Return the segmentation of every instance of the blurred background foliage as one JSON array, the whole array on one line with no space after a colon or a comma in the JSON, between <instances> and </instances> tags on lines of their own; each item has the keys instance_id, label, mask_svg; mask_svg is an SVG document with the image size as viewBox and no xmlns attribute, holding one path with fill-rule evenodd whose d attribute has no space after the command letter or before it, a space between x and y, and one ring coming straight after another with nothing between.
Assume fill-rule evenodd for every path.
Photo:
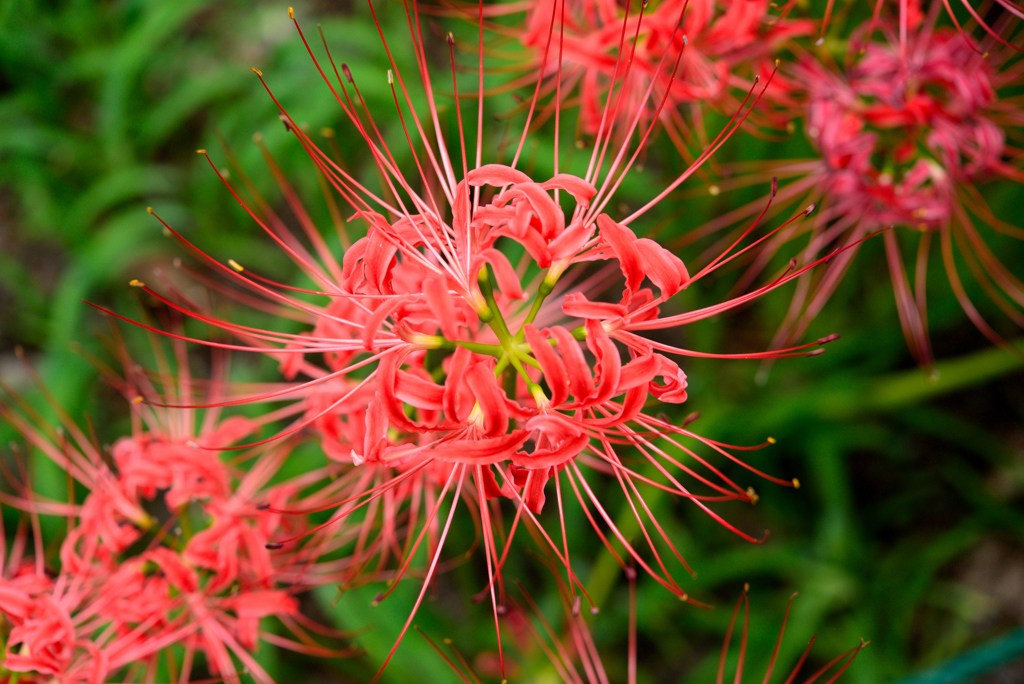
<instances>
[{"instance_id":1,"label":"blurred background foliage","mask_svg":"<svg viewBox=\"0 0 1024 684\"><path fill-rule=\"evenodd\" d=\"M928 302L939 373L933 381L914 366L900 334L881 242L869 243L807 338L843 333L823 357L780 361L763 384L756 384L757 362L692 360L685 367L691 381L687 411L700 411L699 433L725 443L758 444L770 435L779 443L750 456L759 469L802 481L800 490L783 489L730 470L762 495L757 507L729 505L719 511L747 532L772 531L765 546L749 545L686 504L651 495L650 505L697 573L690 592L718 608L707 612L673 601L654 581L639 580L640 682L712 681L734 598L749 581L753 607L747 678L758 677L767 663L789 594L798 590L779 666L792 665L813 633L820 634L813 661L820 664L864 638L872 642L844 678L851 683L894 682L918 672L917 682L1024 682L1020 629L1024 622L1024 368L1021 356L993 348L968 323L936 266ZM273 277L296 281L295 270L236 204L195 149L201 147L226 168L229 148L269 204L290 215L252 137L258 133L322 226L331 225L312 164L279 122L275 106L249 68L261 67L276 96L317 136L336 126L334 141L358 177L373 177L371 160L359 150L279 3L201 0L95 2L6 0L0 3L0 375L46 410L14 350L21 346L62 405L80 421L87 415L110 442L125 428L127 411L112 392L102 388L85 352L101 355L108 323L82 299L131 315L141 304L126 282L193 262L144 210L149 205L215 257L257 264ZM324 589L306 603L317 618L355 632L366 658L319 662L263 648L259 656L281 681L364 681L375 671L411 605L417 587L411 582L378 608L370 608L377 586L340 593ZM363 2L343 1L296 4L308 32L319 21L339 61L348 63L388 137L398 139L379 38ZM494 647L487 605L469 602L487 576L479 557L444 575L416 623L436 641L449 637L485 679L493 675ZM602 609L591 623L612 681L625 681L627 586L617 566L589 533L577 542L576 568ZM790 292L782 291L760 305L679 333L695 349L734 352L764 348L784 314ZM662 205L648 223L670 240L766 189L712 197L704 179L695 179ZM388 681L455 681L454 676L421 636L410 634L384 678ZM624 204L647 198L651 184L683 167L670 144L656 144L619 195ZM521 578L553 621L561 613L551 578L524 551L509 567L508 578ZM789 145L771 144L740 133L718 155L722 162L808 152L798 131ZM541 652L510 629L514 681L553 681L554 673ZM1021 226L1022 189L1010 186L984 189L999 215ZM682 296L681 307L716 301L729 290L730 274ZM1012 271L1021 274L1023 245L1008 240L997 249ZM405 30L399 4L381 12L384 31L400 38ZM533 141L532 163L550 164L551 136L543 131ZM237 358L238 377L265 377L272 364ZM60 489L60 479L40 465L39 487ZM611 486L605 493L626 527L629 515ZM514 107L512 99L496 99L495 113ZM401 62L408 41L393 40ZM3 444L16 437L0 424ZM823 2L803 10L820 17ZM577 509L570 523L587 526Z\"/></svg>"}]
</instances>

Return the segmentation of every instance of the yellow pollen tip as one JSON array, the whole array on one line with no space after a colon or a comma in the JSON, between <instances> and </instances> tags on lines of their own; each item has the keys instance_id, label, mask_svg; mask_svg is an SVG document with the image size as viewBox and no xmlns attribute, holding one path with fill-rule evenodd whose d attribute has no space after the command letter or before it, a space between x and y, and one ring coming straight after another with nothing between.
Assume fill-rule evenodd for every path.
<instances>
[{"instance_id":1,"label":"yellow pollen tip","mask_svg":"<svg viewBox=\"0 0 1024 684\"><path fill-rule=\"evenodd\" d=\"M145 287L145 283L137 279L133 279L128 283L132 287Z\"/></svg>"},{"instance_id":2,"label":"yellow pollen tip","mask_svg":"<svg viewBox=\"0 0 1024 684\"><path fill-rule=\"evenodd\" d=\"M205 155L207 154L207 150L205 149L198 149L197 148L196 153L200 155Z\"/></svg>"},{"instance_id":3,"label":"yellow pollen tip","mask_svg":"<svg viewBox=\"0 0 1024 684\"><path fill-rule=\"evenodd\" d=\"M393 85L394 81L394 75L392 70L388 68L387 74L388 85Z\"/></svg>"},{"instance_id":4,"label":"yellow pollen tip","mask_svg":"<svg viewBox=\"0 0 1024 684\"><path fill-rule=\"evenodd\" d=\"M982 54L982 58L985 59L989 56L989 51L988 53L987 51Z\"/></svg>"},{"instance_id":5,"label":"yellow pollen tip","mask_svg":"<svg viewBox=\"0 0 1024 684\"><path fill-rule=\"evenodd\" d=\"M255 67L251 67L251 71L255 73L259 76L261 77L263 76L263 72L259 69Z\"/></svg>"},{"instance_id":6,"label":"yellow pollen tip","mask_svg":"<svg viewBox=\"0 0 1024 684\"><path fill-rule=\"evenodd\" d=\"M748 486L746 493L752 505L756 505L759 500L759 496L756 492L753 487Z\"/></svg>"},{"instance_id":7,"label":"yellow pollen tip","mask_svg":"<svg viewBox=\"0 0 1024 684\"><path fill-rule=\"evenodd\" d=\"M147 209L147 214L148 212L151 216L154 212L152 206L148 206Z\"/></svg>"},{"instance_id":8,"label":"yellow pollen tip","mask_svg":"<svg viewBox=\"0 0 1024 684\"><path fill-rule=\"evenodd\" d=\"M133 398L131 403L135 404L139 404L143 402L144 400L145 399L141 396L137 396Z\"/></svg>"},{"instance_id":9,"label":"yellow pollen tip","mask_svg":"<svg viewBox=\"0 0 1024 684\"><path fill-rule=\"evenodd\" d=\"M320 130L320 136L327 138L332 138L336 135L333 129L325 127Z\"/></svg>"},{"instance_id":10,"label":"yellow pollen tip","mask_svg":"<svg viewBox=\"0 0 1024 684\"><path fill-rule=\"evenodd\" d=\"M793 486L795 489L799 489L801 485L799 479L795 478L793 478L792 482Z\"/></svg>"},{"instance_id":11,"label":"yellow pollen tip","mask_svg":"<svg viewBox=\"0 0 1024 684\"><path fill-rule=\"evenodd\" d=\"M288 10L288 14L289 18L294 20L294 12L293 7L289 7Z\"/></svg>"},{"instance_id":12,"label":"yellow pollen tip","mask_svg":"<svg viewBox=\"0 0 1024 684\"><path fill-rule=\"evenodd\" d=\"M717 185L711 185L708 189L710 195L714 196L718 196L721 191L720 187Z\"/></svg>"},{"instance_id":13,"label":"yellow pollen tip","mask_svg":"<svg viewBox=\"0 0 1024 684\"><path fill-rule=\"evenodd\" d=\"M453 643L451 638L444 638L443 641L446 645L449 645Z\"/></svg>"},{"instance_id":14,"label":"yellow pollen tip","mask_svg":"<svg viewBox=\"0 0 1024 684\"><path fill-rule=\"evenodd\" d=\"M240 273L244 272L244 268L233 259L229 259L228 262L231 268Z\"/></svg>"},{"instance_id":15,"label":"yellow pollen tip","mask_svg":"<svg viewBox=\"0 0 1024 684\"><path fill-rule=\"evenodd\" d=\"M262 142L263 141L263 137L261 133L258 132L253 134L252 138L253 142L258 144Z\"/></svg>"},{"instance_id":16,"label":"yellow pollen tip","mask_svg":"<svg viewBox=\"0 0 1024 684\"><path fill-rule=\"evenodd\" d=\"M744 583L744 592L749 592L750 587L749 583Z\"/></svg>"},{"instance_id":17,"label":"yellow pollen tip","mask_svg":"<svg viewBox=\"0 0 1024 684\"><path fill-rule=\"evenodd\" d=\"M777 440L773 437L769 436L767 439L768 444L776 444L777 442Z\"/></svg>"},{"instance_id":18,"label":"yellow pollen tip","mask_svg":"<svg viewBox=\"0 0 1024 684\"><path fill-rule=\"evenodd\" d=\"M776 59L775 62L775 66L778 67L780 66L781 61L780 59Z\"/></svg>"}]
</instances>

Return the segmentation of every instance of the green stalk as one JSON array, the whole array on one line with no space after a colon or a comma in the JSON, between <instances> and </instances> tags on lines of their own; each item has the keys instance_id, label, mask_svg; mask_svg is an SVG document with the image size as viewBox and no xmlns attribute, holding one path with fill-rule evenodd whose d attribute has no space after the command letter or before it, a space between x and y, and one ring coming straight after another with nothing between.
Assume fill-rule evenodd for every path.
<instances>
[{"instance_id":1,"label":"green stalk","mask_svg":"<svg viewBox=\"0 0 1024 684\"><path fill-rule=\"evenodd\" d=\"M521 343L525 338L525 326L533 322L538 314L541 307L547 296L551 294L558 279L549 280L550 269L546 274L539 287L535 298L524 322L520 329L515 336L515 343Z\"/></svg>"}]
</instances>

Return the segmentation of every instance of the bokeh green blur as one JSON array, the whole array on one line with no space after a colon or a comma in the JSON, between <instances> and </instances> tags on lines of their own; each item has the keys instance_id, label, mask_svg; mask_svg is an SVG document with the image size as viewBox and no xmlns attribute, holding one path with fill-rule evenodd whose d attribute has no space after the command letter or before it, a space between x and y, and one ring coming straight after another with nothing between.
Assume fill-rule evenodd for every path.
<instances>
[{"instance_id":1,"label":"bokeh green blur","mask_svg":"<svg viewBox=\"0 0 1024 684\"><path fill-rule=\"evenodd\" d=\"M797 591L775 679L795 663L811 635L818 634L812 667L866 639L872 642L842 679L851 684L893 682L923 671L921 682L1024 682L1024 647L1015 635L1024 623L1024 355L995 348L967 321L938 262L929 274L929 316L938 362L934 379L914 365L901 334L881 240L870 241L806 338L842 333L823 356L782 360L757 382L759 362L692 359L685 364L691 395L683 409L702 414L693 429L714 440L735 444L778 443L746 455L759 469L802 482L799 490L777 487L733 466L726 471L761 495L757 506L729 503L718 511L748 533L772 532L763 546L746 543L686 503L651 495L649 505L698 575L685 588L715 609L707 612L674 600L661 586L641 576L637 591L640 682L712 682L734 601L749 582L752 612L745 682L762 678L790 594ZM194 261L146 212L147 205L216 258L254 264L281 280L302 283L293 265L242 211L195 149L208 148L219 165L230 148L269 203L286 206L251 137L260 133L321 226L330 225L315 171L250 68L257 65L291 116L315 133L332 126L346 161L358 176L374 178L373 166L305 52L282 3L194 0L0 0L0 377L48 415L53 415L14 349L21 347L61 406L109 443L127 428L127 405L100 381L91 357L109 358L110 323L83 299L129 314L158 309L126 284ZM418 582L409 582L384 603L371 608L377 585L349 592L321 591L304 604L315 619L352 632L365 657L320 661L262 646L258 656L279 681L367 681L386 653L415 596ZM319 22L336 57L349 65L387 138L400 139L378 33L362 0L296 3L295 11L312 35ZM486 681L494 680L495 643L488 603L469 600L487 583L480 555L442 576L415 623L438 644L449 637ZM580 536L574 563L602 610L590 623L612 682L626 682L627 584L578 511L568 513ZM693 326L681 338L693 349L728 352L764 349L787 309L791 288L734 314ZM641 231L658 226L660 239L672 240L767 190L711 195L714 167L665 200ZM423 637L410 632L382 681L448 682L458 679ZM685 166L662 136L621 190L622 203L639 202ZM781 143L738 132L716 157L720 163L807 155L800 130ZM522 581L557 626L561 614L553 582L531 556L525 535L506 574ZM511 681L554 682L555 673L539 648L510 648ZM1024 193L1017 185L993 183L982 188L998 216L1022 226ZM382 3L381 23L406 65L409 49L401 3ZM444 39L448 18L430 16L427 39L438 44L437 81L451 88ZM680 307L717 300L730 290L736 269L681 298ZM488 146L507 133L502 113L517 108L510 95L497 95L488 106ZM546 170L553 144L550 125L530 139L527 165ZM1024 275L1024 244L996 239L996 252L1018 277ZM272 379L275 367L266 360L239 358L235 364L238 377ZM36 463L38 490L59 494L64 478ZM609 509L631 530L621 496L608 487ZM1002 319L984 295L971 290L983 312ZM821 17L823 3L801 4L797 11ZM0 424L4 454L15 434ZM997 324L1012 339L1021 332L1012 325ZM570 143L564 164L579 164ZM870 13L867 0L848 19Z\"/></svg>"}]
</instances>

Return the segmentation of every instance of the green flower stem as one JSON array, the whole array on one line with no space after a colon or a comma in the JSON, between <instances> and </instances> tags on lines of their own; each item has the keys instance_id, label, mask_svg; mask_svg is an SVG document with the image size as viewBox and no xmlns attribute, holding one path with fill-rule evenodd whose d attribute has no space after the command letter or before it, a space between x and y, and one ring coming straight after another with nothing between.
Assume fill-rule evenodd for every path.
<instances>
[{"instance_id":1,"label":"green flower stem","mask_svg":"<svg viewBox=\"0 0 1024 684\"><path fill-rule=\"evenodd\" d=\"M543 303L553 290L558 278L551 278L552 272L549 270L540 284L535 298L524 322L515 336L515 343L521 343L525 338L525 326L533 322L538 314Z\"/></svg>"},{"instance_id":2,"label":"green flower stem","mask_svg":"<svg viewBox=\"0 0 1024 684\"><path fill-rule=\"evenodd\" d=\"M489 309L492 315L486 323L493 329L506 353L512 353L513 339L495 299L492 285L489 264L480 271L478 279L479 286Z\"/></svg>"},{"instance_id":3,"label":"green flower stem","mask_svg":"<svg viewBox=\"0 0 1024 684\"><path fill-rule=\"evenodd\" d=\"M1016 353L1001 348L989 347L969 355L937 364L933 380L917 369L892 375L875 382L867 392L865 405L873 409L887 409L912 404L996 378L1024 367L1024 340L1018 340L1011 345Z\"/></svg>"},{"instance_id":4,"label":"green flower stem","mask_svg":"<svg viewBox=\"0 0 1024 684\"><path fill-rule=\"evenodd\" d=\"M458 340L453 342L453 346L459 346L465 348L475 353L497 357L501 358L505 351L501 345L496 345L473 342L469 341Z\"/></svg>"}]
</instances>

